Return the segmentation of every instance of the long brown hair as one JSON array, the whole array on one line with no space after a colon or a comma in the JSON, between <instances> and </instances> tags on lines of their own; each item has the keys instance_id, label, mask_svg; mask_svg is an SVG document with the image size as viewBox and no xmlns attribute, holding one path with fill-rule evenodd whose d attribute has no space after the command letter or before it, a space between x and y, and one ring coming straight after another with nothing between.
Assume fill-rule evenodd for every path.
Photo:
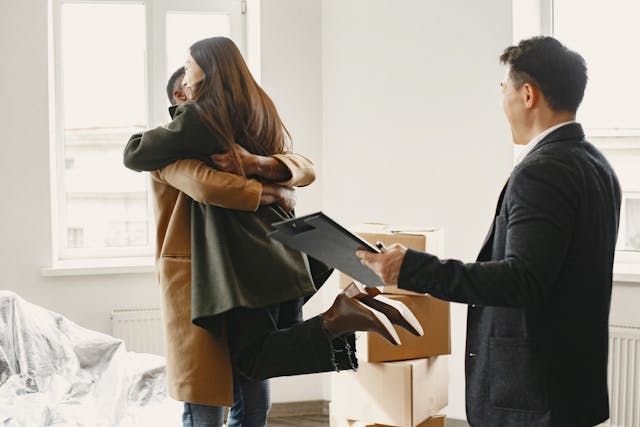
<instances>
[{"instance_id":1,"label":"long brown hair","mask_svg":"<svg viewBox=\"0 0 640 427\"><path fill-rule=\"evenodd\" d=\"M251 153L261 155L279 154L286 151L290 135L281 120L271 99L254 80L239 50L232 40L225 37L213 37L198 41L190 47L190 54L206 75L194 94L193 101L200 116L220 139L222 145L218 151L229 151L234 143L238 143ZM236 157L236 163L241 171L240 163Z\"/></svg>"}]
</instances>

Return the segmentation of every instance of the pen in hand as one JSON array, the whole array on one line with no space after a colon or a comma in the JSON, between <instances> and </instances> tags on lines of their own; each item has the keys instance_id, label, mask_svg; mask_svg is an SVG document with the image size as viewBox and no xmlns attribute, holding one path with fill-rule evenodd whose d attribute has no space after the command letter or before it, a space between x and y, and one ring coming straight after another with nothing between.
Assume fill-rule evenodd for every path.
<instances>
[{"instance_id":1,"label":"pen in hand","mask_svg":"<svg viewBox=\"0 0 640 427\"><path fill-rule=\"evenodd\" d=\"M376 247L381 251L379 252L384 253L386 252L386 248L382 242L378 241L376 241Z\"/></svg>"}]
</instances>

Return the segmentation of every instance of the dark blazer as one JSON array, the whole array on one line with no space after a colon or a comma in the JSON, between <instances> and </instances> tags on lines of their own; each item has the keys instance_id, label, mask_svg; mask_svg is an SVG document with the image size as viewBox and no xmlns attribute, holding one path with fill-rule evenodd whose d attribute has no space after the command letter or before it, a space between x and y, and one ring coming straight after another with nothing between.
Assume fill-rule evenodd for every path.
<instances>
[{"instance_id":1,"label":"dark blazer","mask_svg":"<svg viewBox=\"0 0 640 427\"><path fill-rule=\"evenodd\" d=\"M607 385L608 329L613 264L621 199L620 187L614 171L601 153L586 141L580 124L572 123L555 130L535 146L514 170L500 197L494 221L476 262L467 264L454 260L441 260L431 255L409 250L402 265L398 283L401 288L427 293L442 299L469 304L468 314L466 360L466 398L468 419L472 426L502 427L515 426L593 427L609 417Z\"/></svg>"}]
</instances>

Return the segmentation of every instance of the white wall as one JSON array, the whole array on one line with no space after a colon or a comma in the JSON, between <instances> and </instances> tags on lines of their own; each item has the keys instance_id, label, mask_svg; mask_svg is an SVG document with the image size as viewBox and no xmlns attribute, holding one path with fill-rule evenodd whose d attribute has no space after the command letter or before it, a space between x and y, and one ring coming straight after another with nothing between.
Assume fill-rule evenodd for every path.
<instances>
[{"instance_id":1,"label":"white wall","mask_svg":"<svg viewBox=\"0 0 640 427\"><path fill-rule=\"evenodd\" d=\"M303 154L313 160L318 170L321 170L322 121L321 30L321 3L316 0L262 0L261 5L261 85L273 100L285 125L291 134L293 151ZM298 201L296 213L300 215L320 210L323 176L319 173L318 179L313 185L297 191Z\"/></svg>"},{"instance_id":2,"label":"white wall","mask_svg":"<svg viewBox=\"0 0 640 427\"><path fill-rule=\"evenodd\" d=\"M372 221L420 225L438 225L445 229L446 256L470 261L474 259L490 224L500 188L508 175L512 162L512 146L507 124L500 109L499 83L504 74L497 57L511 41L511 0L476 2L460 0L442 2L377 0L324 0L322 17L323 115L323 210L343 223ZM450 361L449 417L464 418L464 354L466 306L454 305L452 309L452 355Z\"/></svg>"},{"instance_id":3,"label":"white wall","mask_svg":"<svg viewBox=\"0 0 640 427\"><path fill-rule=\"evenodd\" d=\"M292 136L294 151L303 154L313 160L318 171L322 171L322 103L321 32L321 3L316 0L267 0L261 2L260 42L261 50L261 85L272 98L284 122ZM272 379L271 386L273 402L316 400L329 400L329 374L314 374L294 377ZM298 215L320 210L322 188L325 177L319 172L317 181L309 187L297 191L298 203L296 211ZM305 307L304 313L307 318L326 309L337 286L332 279Z\"/></svg>"},{"instance_id":4,"label":"white wall","mask_svg":"<svg viewBox=\"0 0 640 427\"><path fill-rule=\"evenodd\" d=\"M611 309L610 314L609 323L615 325L631 326L640 327L640 315L638 312L638 304L640 301L640 283L622 282L614 282L612 292Z\"/></svg>"}]
</instances>

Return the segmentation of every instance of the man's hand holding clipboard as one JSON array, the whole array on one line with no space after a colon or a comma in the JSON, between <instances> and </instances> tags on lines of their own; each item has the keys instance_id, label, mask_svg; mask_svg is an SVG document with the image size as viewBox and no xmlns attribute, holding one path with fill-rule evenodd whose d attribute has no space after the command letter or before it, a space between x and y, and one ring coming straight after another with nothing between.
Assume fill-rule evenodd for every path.
<instances>
[{"instance_id":1,"label":"man's hand holding clipboard","mask_svg":"<svg viewBox=\"0 0 640 427\"><path fill-rule=\"evenodd\" d=\"M390 283L384 283L375 269L371 269L362 259L356 256L356 251L382 257L367 259L377 268L387 264L387 260L397 257L399 249L398 245L393 245L388 248L389 253L382 253L382 249L373 245L357 236L323 213L318 212L308 215L272 224L274 230L269 233L270 237L289 247L300 251L330 266L339 270L368 287L383 286ZM397 271L394 278L397 282Z\"/></svg>"},{"instance_id":2,"label":"man's hand holding clipboard","mask_svg":"<svg viewBox=\"0 0 640 427\"><path fill-rule=\"evenodd\" d=\"M406 247L400 244L396 244L386 247L379 241L376 244L381 253L378 254L361 250L356 251L356 255L360 260L362 264L369 268L380 278L384 285L397 285L400 271L407 249Z\"/></svg>"}]
</instances>

